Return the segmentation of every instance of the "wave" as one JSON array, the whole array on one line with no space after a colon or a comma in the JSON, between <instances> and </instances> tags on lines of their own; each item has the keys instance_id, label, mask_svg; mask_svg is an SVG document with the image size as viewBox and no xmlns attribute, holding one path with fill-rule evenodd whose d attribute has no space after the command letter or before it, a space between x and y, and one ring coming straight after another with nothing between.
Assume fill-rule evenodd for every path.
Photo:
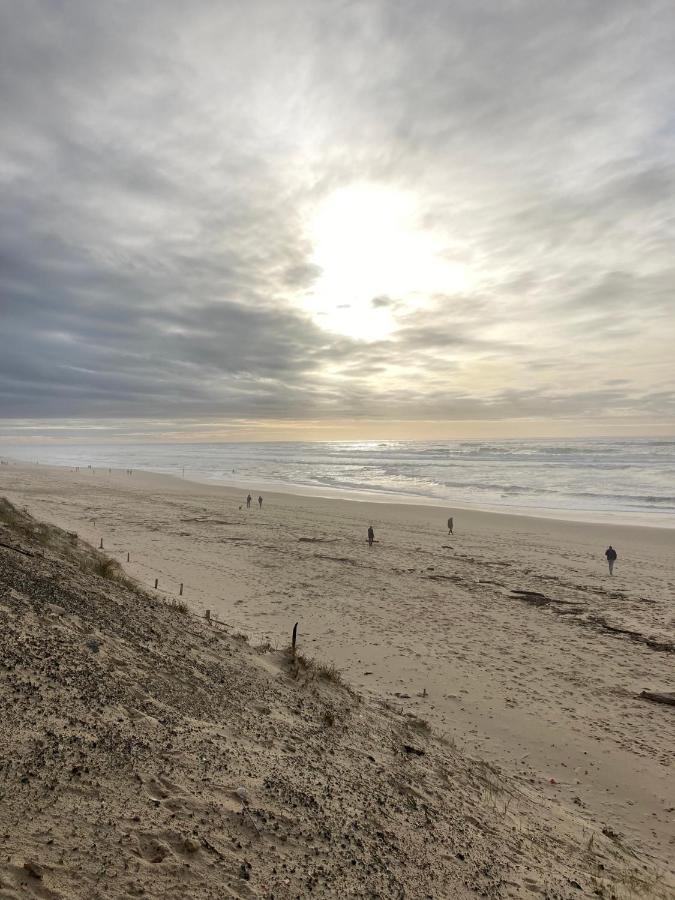
<instances>
[{"instance_id":1,"label":"wave","mask_svg":"<svg viewBox=\"0 0 675 900\"><path fill-rule=\"evenodd\" d=\"M317 443L163 444L12 446L0 445L0 455L61 465L129 467L179 474L184 466L186 477L235 482L240 485L279 485L406 496L429 499L458 506L498 507L512 510L579 511L644 514L658 517L659 524L669 517L675 522L675 440L661 439L555 441L380 441Z\"/></svg>"},{"instance_id":2,"label":"wave","mask_svg":"<svg viewBox=\"0 0 675 900\"><path fill-rule=\"evenodd\" d=\"M641 503L650 505L667 504L675 507L675 496L647 495L637 495L610 493L586 492L576 492L570 496L588 498L603 499L626 502Z\"/></svg>"}]
</instances>

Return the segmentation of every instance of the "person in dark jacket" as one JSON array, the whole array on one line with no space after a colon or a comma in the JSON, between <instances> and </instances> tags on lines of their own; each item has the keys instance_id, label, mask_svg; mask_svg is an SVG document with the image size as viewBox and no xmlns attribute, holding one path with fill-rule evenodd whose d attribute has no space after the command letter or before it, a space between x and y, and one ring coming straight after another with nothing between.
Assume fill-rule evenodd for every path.
<instances>
[{"instance_id":1,"label":"person in dark jacket","mask_svg":"<svg viewBox=\"0 0 675 900\"><path fill-rule=\"evenodd\" d=\"M373 525L369 526L367 534L368 534L368 541L369 547L372 547L372 545L374 541L374 530L372 526Z\"/></svg>"},{"instance_id":2,"label":"person in dark jacket","mask_svg":"<svg viewBox=\"0 0 675 900\"><path fill-rule=\"evenodd\" d=\"M614 564L617 558L617 553L615 549L610 545L606 551L605 550L605 555L607 559L609 570L610 577L613 573Z\"/></svg>"}]
</instances>

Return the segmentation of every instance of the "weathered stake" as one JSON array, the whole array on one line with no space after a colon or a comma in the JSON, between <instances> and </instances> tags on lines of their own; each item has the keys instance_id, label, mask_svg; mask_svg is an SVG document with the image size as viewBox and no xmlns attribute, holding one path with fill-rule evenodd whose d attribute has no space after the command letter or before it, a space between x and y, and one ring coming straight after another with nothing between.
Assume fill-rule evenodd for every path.
<instances>
[{"instance_id":1,"label":"weathered stake","mask_svg":"<svg viewBox=\"0 0 675 900\"><path fill-rule=\"evenodd\" d=\"M296 622L293 628L292 637L292 646L291 644L292 655L295 656L296 651L296 647L298 623Z\"/></svg>"},{"instance_id":2,"label":"weathered stake","mask_svg":"<svg viewBox=\"0 0 675 900\"><path fill-rule=\"evenodd\" d=\"M211 613L209 609L208 608L205 612L205 618L206 620L210 625L211 621Z\"/></svg>"},{"instance_id":3,"label":"weathered stake","mask_svg":"<svg viewBox=\"0 0 675 900\"><path fill-rule=\"evenodd\" d=\"M154 586L156 590L158 587L158 579L155 579L155 581Z\"/></svg>"},{"instance_id":4,"label":"weathered stake","mask_svg":"<svg viewBox=\"0 0 675 900\"><path fill-rule=\"evenodd\" d=\"M127 562L130 562L130 554L128 551L127 556Z\"/></svg>"},{"instance_id":5,"label":"weathered stake","mask_svg":"<svg viewBox=\"0 0 675 900\"><path fill-rule=\"evenodd\" d=\"M103 549L103 541L102 537L100 541L100 545L99 549Z\"/></svg>"},{"instance_id":6,"label":"weathered stake","mask_svg":"<svg viewBox=\"0 0 675 900\"><path fill-rule=\"evenodd\" d=\"M180 586L179 592L179 596L182 596L183 594L183 583L181 583Z\"/></svg>"}]
</instances>

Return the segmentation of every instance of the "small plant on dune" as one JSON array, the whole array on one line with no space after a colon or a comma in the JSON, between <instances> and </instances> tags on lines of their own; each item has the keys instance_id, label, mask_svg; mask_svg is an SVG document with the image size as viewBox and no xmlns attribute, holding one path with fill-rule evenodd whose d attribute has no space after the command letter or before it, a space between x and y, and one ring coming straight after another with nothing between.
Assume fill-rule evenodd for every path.
<instances>
[{"instance_id":1,"label":"small plant on dune","mask_svg":"<svg viewBox=\"0 0 675 900\"><path fill-rule=\"evenodd\" d=\"M14 505L4 497L0 497L0 521L7 525L12 526L19 524L20 519L19 518L20 514Z\"/></svg>"},{"instance_id":2,"label":"small plant on dune","mask_svg":"<svg viewBox=\"0 0 675 900\"><path fill-rule=\"evenodd\" d=\"M101 557L94 562L93 570L98 576L113 581L119 568L117 563L112 558L105 556L99 556Z\"/></svg>"},{"instance_id":3,"label":"small plant on dune","mask_svg":"<svg viewBox=\"0 0 675 900\"><path fill-rule=\"evenodd\" d=\"M172 600L174 599L165 601L167 606L174 611L181 614L186 615L189 613L189 608L187 603L183 600Z\"/></svg>"},{"instance_id":4,"label":"small plant on dune","mask_svg":"<svg viewBox=\"0 0 675 900\"><path fill-rule=\"evenodd\" d=\"M495 766L484 760L480 760L475 763L474 774L481 788L482 797L488 804L501 813L507 812L510 801L505 799L508 794L512 799L515 795L500 781L500 772ZM500 809L498 802L499 798L503 800L504 806Z\"/></svg>"},{"instance_id":5,"label":"small plant on dune","mask_svg":"<svg viewBox=\"0 0 675 900\"><path fill-rule=\"evenodd\" d=\"M20 510L5 497L0 497L0 522L27 537L36 538L36 531L40 530L44 532L48 527L36 521L28 512L26 508Z\"/></svg>"},{"instance_id":6,"label":"small plant on dune","mask_svg":"<svg viewBox=\"0 0 675 900\"><path fill-rule=\"evenodd\" d=\"M496 783L491 781L488 779L483 783L482 794L483 800L489 804L493 809L497 810L497 800L500 795L501 791L500 787Z\"/></svg>"},{"instance_id":7,"label":"small plant on dune","mask_svg":"<svg viewBox=\"0 0 675 900\"><path fill-rule=\"evenodd\" d=\"M36 541L43 546L48 546L58 535L55 529L42 523L35 523L31 532L31 537Z\"/></svg>"},{"instance_id":8,"label":"small plant on dune","mask_svg":"<svg viewBox=\"0 0 675 900\"><path fill-rule=\"evenodd\" d=\"M342 685L343 683L343 677L341 672L336 668L334 664L315 663L315 669L317 676L322 680Z\"/></svg>"},{"instance_id":9,"label":"small plant on dune","mask_svg":"<svg viewBox=\"0 0 675 900\"><path fill-rule=\"evenodd\" d=\"M593 835L586 848L591 854L590 873L590 884L595 895L602 898L612 898L612 900L638 900L638 898L653 898L653 900L667 900L671 895L670 890L664 883L662 873L647 872L643 873L628 869L619 870L611 873L597 860L593 846Z\"/></svg>"},{"instance_id":10,"label":"small plant on dune","mask_svg":"<svg viewBox=\"0 0 675 900\"><path fill-rule=\"evenodd\" d=\"M635 871L627 870L618 877L615 882L626 896L626 898L641 897L666 898L671 895L669 889L665 886L662 873L643 875Z\"/></svg>"},{"instance_id":11,"label":"small plant on dune","mask_svg":"<svg viewBox=\"0 0 675 900\"><path fill-rule=\"evenodd\" d=\"M80 565L83 570L90 570L100 577L111 582L123 586L136 593L141 593L138 584L126 574L120 564L114 559L97 551L93 559L80 555L78 559Z\"/></svg>"},{"instance_id":12,"label":"small plant on dune","mask_svg":"<svg viewBox=\"0 0 675 900\"><path fill-rule=\"evenodd\" d=\"M457 745L455 737L446 733L443 733L438 737L441 742L452 750L457 750Z\"/></svg>"},{"instance_id":13,"label":"small plant on dune","mask_svg":"<svg viewBox=\"0 0 675 900\"><path fill-rule=\"evenodd\" d=\"M325 728L330 728L334 726L336 721L336 717L334 709L331 707L326 707L323 712L322 719L322 723Z\"/></svg>"},{"instance_id":14,"label":"small plant on dune","mask_svg":"<svg viewBox=\"0 0 675 900\"><path fill-rule=\"evenodd\" d=\"M339 669L332 663L323 663L312 658L296 653L292 658L292 663L295 667L297 672L302 671L309 673L322 680L342 685L343 683L343 676Z\"/></svg>"},{"instance_id":15,"label":"small plant on dune","mask_svg":"<svg viewBox=\"0 0 675 900\"><path fill-rule=\"evenodd\" d=\"M20 511L10 501L3 497L0 501L0 521L24 537L31 539L43 546L48 545L53 540L64 534L60 529L37 521L26 511Z\"/></svg>"},{"instance_id":16,"label":"small plant on dune","mask_svg":"<svg viewBox=\"0 0 675 900\"><path fill-rule=\"evenodd\" d=\"M427 720L414 714L407 714L409 727L422 734L430 734L432 731L432 726Z\"/></svg>"},{"instance_id":17,"label":"small plant on dune","mask_svg":"<svg viewBox=\"0 0 675 900\"><path fill-rule=\"evenodd\" d=\"M286 655L289 660L289 669L293 677L297 679L302 672L307 678L319 680L340 686L358 701L358 696L344 680L342 673L333 663L325 663L299 653L293 653L293 648L287 648Z\"/></svg>"}]
</instances>

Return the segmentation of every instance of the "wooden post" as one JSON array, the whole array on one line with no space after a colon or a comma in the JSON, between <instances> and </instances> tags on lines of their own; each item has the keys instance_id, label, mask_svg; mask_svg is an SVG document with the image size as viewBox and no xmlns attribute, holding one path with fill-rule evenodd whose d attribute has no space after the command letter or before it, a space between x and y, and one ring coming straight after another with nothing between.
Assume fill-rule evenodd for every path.
<instances>
[{"instance_id":1,"label":"wooden post","mask_svg":"<svg viewBox=\"0 0 675 900\"><path fill-rule=\"evenodd\" d=\"M291 644L292 655L295 656L296 650L297 635L298 623L296 622L293 628L292 637L292 646Z\"/></svg>"},{"instance_id":2,"label":"wooden post","mask_svg":"<svg viewBox=\"0 0 675 900\"><path fill-rule=\"evenodd\" d=\"M180 586L179 592L179 596L182 596L183 594L183 583L181 583Z\"/></svg>"},{"instance_id":3,"label":"wooden post","mask_svg":"<svg viewBox=\"0 0 675 900\"><path fill-rule=\"evenodd\" d=\"M209 609L207 609L205 613L205 618L208 623L211 624L211 613Z\"/></svg>"},{"instance_id":4,"label":"wooden post","mask_svg":"<svg viewBox=\"0 0 675 900\"><path fill-rule=\"evenodd\" d=\"M157 589L158 587L158 579L155 579L154 588Z\"/></svg>"},{"instance_id":5,"label":"wooden post","mask_svg":"<svg viewBox=\"0 0 675 900\"><path fill-rule=\"evenodd\" d=\"M103 540L101 537L100 541L100 545L99 549L103 549Z\"/></svg>"},{"instance_id":6,"label":"wooden post","mask_svg":"<svg viewBox=\"0 0 675 900\"><path fill-rule=\"evenodd\" d=\"M127 562L130 562L130 554L128 551L127 556Z\"/></svg>"}]
</instances>

